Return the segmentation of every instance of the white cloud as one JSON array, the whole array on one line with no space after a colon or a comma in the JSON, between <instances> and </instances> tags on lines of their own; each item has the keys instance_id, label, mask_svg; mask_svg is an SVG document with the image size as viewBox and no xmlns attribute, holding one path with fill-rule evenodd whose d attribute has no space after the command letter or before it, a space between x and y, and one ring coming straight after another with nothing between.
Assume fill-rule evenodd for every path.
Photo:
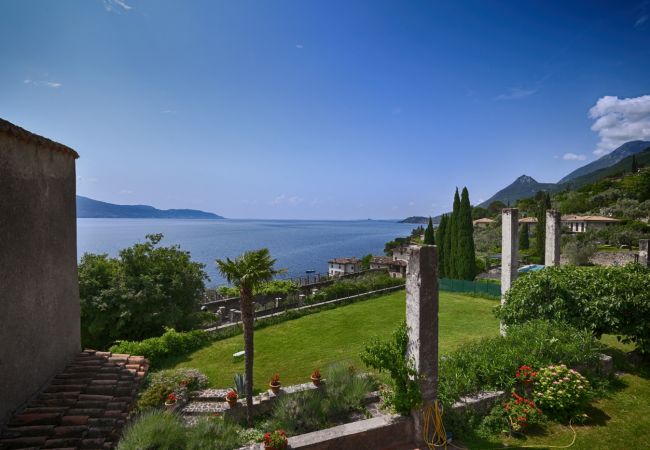
<instances>
[{"instance_id":1,"label":"white cloud","mask_svg":"<svg viewBox=\"0 0 650 450\"><path fill-rule=\"evenodd\" d=\"M497 100L518 100L526 98L535 94L539 90L535 89L528 89L516 87L512 87L514 88L509 88L507 93L501 94L496 97Z\"/></svg>"},{"instance_id":2,"label":"white cloud","mask_svg":"<svg viewBox=\"0 0 650 450\"><path fill-rule=\"evenodd\" d=\"M563 160L570 161L582 161L586 160L586 156L582 154L569 153L565 153L562 158Z\"/></svg>"},{"instance_id":3,"label":"white cloud","mask_svg":"<svg viewBox=\"0 0 650 450\"><path fill-rule=\"evenodd\" d=\"M131 10L133 8L125 2L126 0L103 0L103 4L106 11L111 12L119 13Z\"/></svg>"},{"instance_id":4,"label":"white cloud","mask_svg":"<svg viewBox=\"0 0 650 450\"><path fill-rule=\"evenodd\" d=\"M408 206L415 206L415 202L413 201L409 201L408 204Z\"/></svg>"},{"instance_id":5,"label":"white cloud","mask_svg":"<svg viewBox=\"0 0 650 450\"><path fill-rule=\"evenodd\" d=\"M164 109L166 110L161 110L161 114L176 114L177 111L172 109Z\"/></svg>"},{"instance_id":6,"label":"white cloud","mask_svg":"<svg viewBox=\"0 0 650 450\"><path fill-rule=\"evenodd\" d=\"M125 195L130 195L134 193L132 190L124 189L123 189L119 191L120 194Z\"/></svg>"},{"instance_id":7,"label":"white cloud","mask_svg":"<svg viewBox=\"0 0 650 450\"><path fill-rule=\"evenodd\" d=\"M648 15L644 15L640 17L639 18L635 23L634 27L638 27L642 25L646 22L648 21L649 17Z\"/></svg>"},{"instance_id":8,"label":"white cloud","mask_svg":"<svg viewBox=\"0 0 650 450\"><path fill-rule=\"evenodd\" d=\"M395 106L397 107L393 108L392 113L394 115L398 115L402 114L403 110L401 106Z\"/></svg>"},{"instance_id":9,"label":"white cloud","mask_svg":"<svg viewBox=\"0 0 650 450\"><path fill-rule=\"evenodd\" d=\"M36 86L40 86L52 88L58 88L62 86L62 83L49 81L37 80L25 79L22 83Z\"/></svg>"},{"instance_id":10,"label":"white cloud","mask_svg":"<svg viewBox=\"0 0 650 450\"><path fill-rule=\"evenodd\" d=\"M596 104L589 111L589 117L596 120L590 129L598 133L600 140L593 154L600 156L606 154L628 141L635 140L650 140L650 94L638 97L621 99L615 96L605 96L599 99Z\"/></svg>"},{"instance_id":11,"label":"white cloud","mask_svg":"<svg viewBox=\"0 0 650 450\"><path fill-rule=\"evenodd\" d=\"M297 44L294 46L298 49L303 49L304 47L304 45L302 44Z\"/></svg>"},{"instance_id":12,"label":"white cloud","mask_svg":"<svg viewBox=\"0 0 650 450\"><path fill-rule=\"evenodd\" d=\"M277 196L269 202L269 205L275 206L277 205L281 205L296 206L303 202L303 198L296 196L287 196L284 194L280 194L282 195Z\"/></svg>"}]
</instances>

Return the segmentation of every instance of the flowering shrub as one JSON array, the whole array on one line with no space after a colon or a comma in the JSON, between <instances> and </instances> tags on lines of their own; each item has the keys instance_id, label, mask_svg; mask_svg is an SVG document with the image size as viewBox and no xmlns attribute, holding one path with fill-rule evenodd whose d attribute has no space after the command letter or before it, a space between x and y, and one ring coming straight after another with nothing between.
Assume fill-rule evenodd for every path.
<instances>
[{"instance_id":1,"label":"flowering shrub","mask_svg":"<svg viewBox=\"0 0 650 450\"><path fill-rule=\"evenodd\" d=\"M315 379L319 379L321 378L321 374L318 368L317 368L312 372L311 377L311 378Z\"/></svg>"},{"instance_id":2,"label":"flowering shrub","mask_svg":"<svg viewBox=\"0 0 650 450\"><path fill-rule=\"evenodd\" d=\"M168 394L167 397L166 403L171 404L176 403L177 399L177 398L176 394L172 392L173 393Z\"/></svg>"},{"instance_id":3,"label":"flowering shrub","mask_svg":"<svg viewBox=\"0 0 650 450\"><path fill-rule=\"evenodd\" d=\"M280 379L280 377L278 373L277 373L273 375L270 380L270 385L274 386L278 386L281 384Z\"/></svg>"},{"instance_id":4,"label":"flowering shrub","mask_svg":"<svg viewBox=\"0 0 650 450\"><path fill-rule=\"evenodd\" d=\"M530 367L526 365L522 365L517 371L515 376L517 380L525 385L532 384L538 374Z\"/></svg>"},{"instance_id":5,"label":"flowering shrub","mask_svg":"<svg viewBox=\"0 0 650 450\"><path fill-rule=\"evenodd\" d=\"M513 431L523 431L530 425L540 423L542 412L535 404L534 402L513 392L512 398L502 406L508 419L510 426Z\"/></svg>"},{"instance_id":6,"label":"flowering shrub","mask_svg":"<svg viewBox=\"0 0 650 450\"><path fill-rule=\"evenodd\" d=\"M263 441L265 448L272 448L276 450L282 450L286 449L288 444L288 440L286 434L283 430L277 430L272 432L264 434Z\"/></svg>"},{"instance_id":7,"label":"flowering shrub","mask_svg":"<svg viewBox=\"0 0 650 450\"><path fill-rule=\"evenodd\" d=\"M553 413L561 418L568 419L576 417L587 405L591 396L590 382L575 370L567 368L563 363L562 365L552 365L540 370L534 387L534 397L537 403L542 409L548 413Z\"/></svg>"},{"instance_id":8,"label":"flowering shrub","mask_svg":"<svg viewBox=\"0 0 650 450\"><path fill-rule=\"evenodd\" d=\"M138 402L138 408L142 410L149 408L154 408L161 407L172 393L175 396L177 401L185 399L190 392L207 387L208 382L208 378L198 370L194 369L175 369L156 372L149 375L147 379L147 387L143 392Z\"/></svg>"}]
</instances>

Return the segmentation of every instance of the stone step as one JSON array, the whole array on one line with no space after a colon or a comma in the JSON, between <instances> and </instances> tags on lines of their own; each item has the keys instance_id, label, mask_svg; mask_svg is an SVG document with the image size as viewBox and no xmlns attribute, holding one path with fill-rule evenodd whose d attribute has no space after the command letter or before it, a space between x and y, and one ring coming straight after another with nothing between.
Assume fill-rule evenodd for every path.
<instances>
[{"instance_id":1,"label":"stone step","mask_svg":"<svg viewBox=\"0 0 650 450\"><path fill-rule=\"evenodd\" d=\"M199 391L192 396L192 398L200 402L217 401L221 402L225 401L226 395L228 391L227 389L204 389L206 390Z\"/></svg>"},{"instance_id":2,"label":"stone step","mask_svg":"<svg viewBox=\"0 0 650 450\"><path fill-rule=\"evenodd\" d=\"M228 402L210 402L195 401L189 403L181 409L181 414L186 415L192 416L201 415L206 415L218 413L223 414L229 407Z\"/></svg>"}]
</instances>

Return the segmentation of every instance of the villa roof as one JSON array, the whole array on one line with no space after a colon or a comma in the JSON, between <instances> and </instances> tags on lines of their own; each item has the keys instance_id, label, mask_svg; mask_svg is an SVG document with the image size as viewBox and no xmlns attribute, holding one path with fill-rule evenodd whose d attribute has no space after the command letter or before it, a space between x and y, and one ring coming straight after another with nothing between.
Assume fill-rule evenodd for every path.
<instances>
[{"instance_id":1,"label":"villa roof","mask_svg":"<svg viewBox=\"0 0 650 450\"><path fill-rule=\"evenodd\" d=\"M407 262L401 259L397 259L395 260L390 257L382 256L374 256L372 259L371 263L376 264L386 265L401 266L406 266Z\"/></svg>"},{"instance_id":2,"label":"villa roof","mask_svg":"<svg viewBox=\"0 0 650 450\"><path fill-rule=\"evenodd\" d=\"M328 263L343 264L355 264L361 262L360 260L355 257L350 257L352 258L335 258L331 260L328 261Z\"/></svg>"},{"instance_id":3,"label":"villa roof","mask_svg":"<svg viewBox=\"0 0 650 450\"><path fill-rule=\"evenodd\" d=\"M575 221L584 222L619 222L619 220L614 218L602 216L594 215L587 215L583 216L577 215L565 215L561 217L561 221L570 222L577 222Z\"/></svg>"},{"instance_id":4,"label":"villa roof","mask_svg":"<svg viewBox=\"0 0 650 450\"><path fill-rule=\"evenodd\" d=\"M496 223L496 221L492 219L488 218L481 218L473 221L473 223L474 225L479 224L489 224Z\"/></svg>"},{"instance_id":5,"label":"villa roof","mask_svg":"<svg viewBox=\"0 0 650 450\"><path fill-rule=\"evenodd\" d=\"M519 223L532 223L536 224L538 222L537 218L533 217L524 217L518 220Z\"/></svg>"},{"instance_id":6,"label":"villa roof","mask_svg":"<svg viewBox=\"0 0 650 450\"><path fill-rule=\"evenodd\" d=\"M0 133L5 134L25 142L41 146L49 149L55 151L67 154L71 156L75 159L79 157L78 153L69 147L28 131L20 127L0 118Z\"/></svg>"}]
</instances>

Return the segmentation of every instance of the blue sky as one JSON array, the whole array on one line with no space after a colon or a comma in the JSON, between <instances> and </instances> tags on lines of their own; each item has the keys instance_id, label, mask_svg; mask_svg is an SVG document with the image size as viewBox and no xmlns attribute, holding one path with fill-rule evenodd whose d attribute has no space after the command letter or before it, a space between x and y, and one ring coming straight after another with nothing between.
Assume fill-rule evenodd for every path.
<instances>
[{"instance_id":1,"label":"blue sky","mask_svg":"<svg viewBox=\"0 0 650 450\"><path fill-rule=\"evenodd\" d=\"M545 182L554 181L626 140L650 137L650 2L598 2L376 1L3 0L0 21L0 117L77 149L81 156L77 163L78 194L121 204L147 203L162 208L197 208L236 218L400 218L411 215L432 215L448 210L455 186L468 186L473 203L479 203L523 173Z\"/></svg>"}]
</instances>

